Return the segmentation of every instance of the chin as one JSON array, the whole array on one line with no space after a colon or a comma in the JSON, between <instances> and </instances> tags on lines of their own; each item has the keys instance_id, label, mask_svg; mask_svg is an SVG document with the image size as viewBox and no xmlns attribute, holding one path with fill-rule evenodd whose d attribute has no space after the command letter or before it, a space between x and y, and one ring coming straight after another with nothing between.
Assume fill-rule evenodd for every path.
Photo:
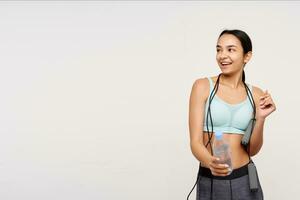
<instances>
[{"instance_id":1,"label":"chin","mask_svg":"<svg viewBox=\"0 0 300 200\"><path fill-rule=\"evenodd\" d=\"M227 69L220 69L221 73L224 75L231 75L232 73L233 72Z\"/></svg>"},{"instance_id":2,"label":"chin","mask_svg":"<svg viewBox=\"0 0 300 200\"><path fill-rule=\"evenodd\" d=\"M220 68L220 71L225 74L226 74L230 73L230 69L228 69Z\"/></svg>"}]
</instances>

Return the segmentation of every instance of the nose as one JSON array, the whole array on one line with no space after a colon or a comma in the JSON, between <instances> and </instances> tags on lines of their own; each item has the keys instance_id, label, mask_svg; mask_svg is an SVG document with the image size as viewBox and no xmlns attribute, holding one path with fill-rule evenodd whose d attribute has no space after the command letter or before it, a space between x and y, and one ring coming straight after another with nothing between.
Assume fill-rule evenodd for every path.
<instances>
[{"instance_id":1,"label":"nose","mask_svg":"<svg viewBox=\"0 0 300 200\"><path fill-rule=\"evenodd\" d=\"M220 58L222 59L228 57L228 55L226 51L221 51L219 55Z\"/></svg>"}]
</instances>

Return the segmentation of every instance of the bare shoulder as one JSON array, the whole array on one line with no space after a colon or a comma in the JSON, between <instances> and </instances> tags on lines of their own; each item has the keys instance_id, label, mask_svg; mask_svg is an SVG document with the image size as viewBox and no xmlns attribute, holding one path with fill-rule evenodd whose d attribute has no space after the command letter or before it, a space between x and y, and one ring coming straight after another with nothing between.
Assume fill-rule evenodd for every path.
<instances>
[{"instance_id":1,"label":"bare shoulder","mask_svg":"<svg viewBox=\"0 0 300 200\"><path fill-rule=\"evenodd\" d=\"M201 78L199 78L194 81L192 91L198 93L202 95L207 93L208 91L209 93L209 82L207 78L205 77Z\"/></svg>"},{"instance_id":2,"label":"bare shoulder","mask_svg":"<svg viewBox=\"0 0 300 200\"><path fill-rule=\"evenodd\" d=\"M252 85L252 87L254 95L258 96L258 97L264 94L263 90L260 88L256 86Z\"/></svg>"},{"instance_id":3,"label":"bare shoulder","mask_svg":"<svg viewBox=\"0 0 300 200\"><path fill-rule=\"evenodd\" d=\"M252 85L252 90L255 101L256 102L260 101L259 100L259 97L263 95L264 93L264 91L260 88L257 86Z\"/></svg>"},{"instance_id":4,"label":"bare shoulder","mask_svg":"<svg viewBox=\"0 0 300 200\"><path fill-rule=\"evenodd\" d=\"M204 100L206 100L209 94L210 85L209 84L209 80L205 77L201 78L199 78L194 81L192 88L191 95L196 98Z\"/></svg>"},{"instance_id":5,"label":"bare shoulder","mask_svg":"<svg viewBox=\"0 0 300 200\"><path fill-rule=\"evenodd\" d=\"M208 89L209 87L209 82L207 78L205 77L201 78L199 78L194 81L193 86L194 87L198 87L200 89Z\"/></svg>"}]
</instances>

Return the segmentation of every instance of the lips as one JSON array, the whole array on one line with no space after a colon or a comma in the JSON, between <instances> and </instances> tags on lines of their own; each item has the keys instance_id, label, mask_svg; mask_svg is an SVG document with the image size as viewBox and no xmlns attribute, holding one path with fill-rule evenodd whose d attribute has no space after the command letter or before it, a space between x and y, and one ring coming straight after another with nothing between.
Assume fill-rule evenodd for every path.
<instances>
[{"instance_id":1,"label":"lips","mask_svg":"<svg viewBox=\"0 0 300 200\"><path fill-rule=\"evenodd\" d=\"M225 67L226 66L228 66L232 64L231 62L221 62L220 64Z\"/></svg>"}]
</instances>

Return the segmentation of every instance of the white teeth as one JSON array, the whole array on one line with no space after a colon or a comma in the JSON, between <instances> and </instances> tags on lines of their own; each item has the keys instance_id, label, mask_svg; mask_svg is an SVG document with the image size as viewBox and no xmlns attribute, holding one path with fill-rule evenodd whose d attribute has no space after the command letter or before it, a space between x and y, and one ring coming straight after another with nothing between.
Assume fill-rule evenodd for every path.
<instances>
[{"instance_id":1,"label":"white teeth","mask_svg":"<svg viewBox=\"0 0 300 200\"><path fill-rule=\"evenodd\" d=\"M228 64L232 64L230 63L222 63L221 64L225 65Z\"/></svg>"}]
</instances>

